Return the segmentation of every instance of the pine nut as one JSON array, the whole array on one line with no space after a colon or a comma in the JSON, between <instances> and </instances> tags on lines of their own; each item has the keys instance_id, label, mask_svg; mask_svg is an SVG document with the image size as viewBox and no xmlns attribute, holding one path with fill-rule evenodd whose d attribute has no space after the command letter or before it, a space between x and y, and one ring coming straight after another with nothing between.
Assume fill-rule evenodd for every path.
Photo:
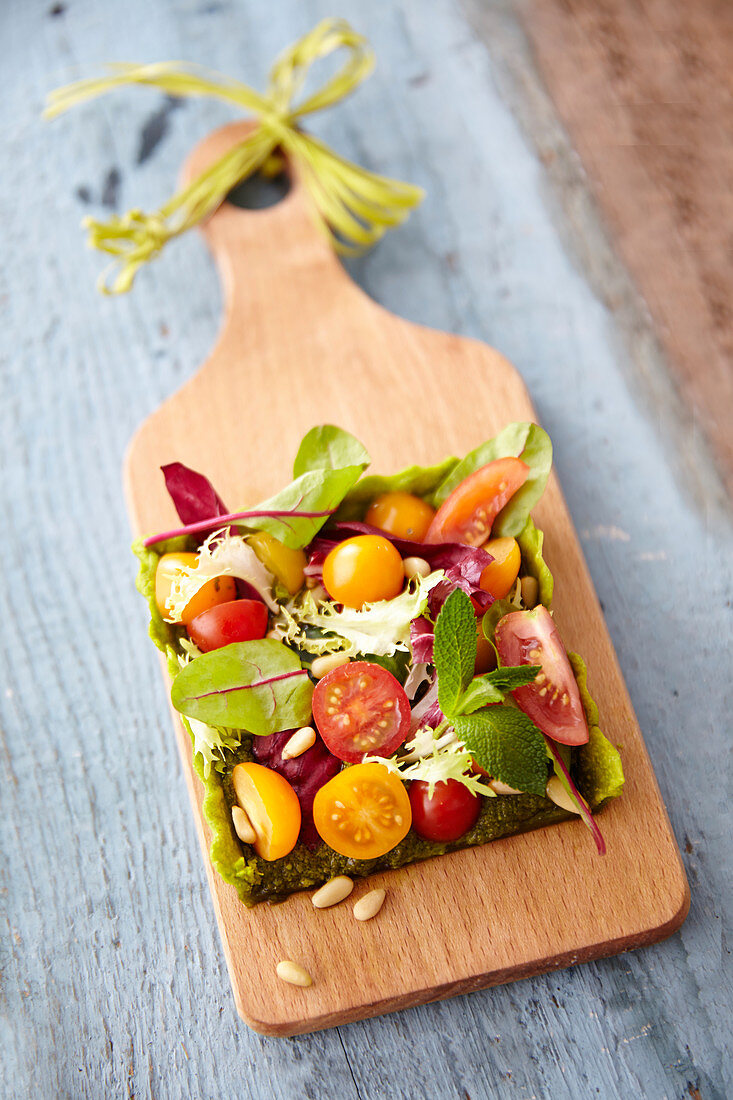
<instances>
[{"instance_id":1,"label":"pine nut","mask_svg":"<svg viewBox=\"0 0 733 1100\"><path fill-rule=\"evenodd\" d=\"M337 876L322 886L311 898L313 905L318 909L328 908L343 901L353 890L353 881L347 876Z\"/></svg>"},{"instance_id":2,"label":"pine nut","mask_svg":"<svg viewBox=\"0 0 733 1100\"><path fill-rule=\"evenodd\" d=\"M489 779L488 785L496 794L503 795L508 795L521 794L522 792L497 779Z\"/></svg>"},{"instance_id":3,"label":"pine nut","mask_svg":"<svg viewBox=\"0 0 733 1100\"><path fill-rule=\"evenodd\" d=\"M380 910L382 906L386 895L386 891L380 887L371 891L358 900L353 907L353 914L356 919L363 922L372 919Z\"/></svg>"},{"instance_id":4,"label":"pine nut","mask_svg":"<svg viewBox=\"0 0 733 1100\"><path fill-rule=\"evenodd\" d=\"M547 781L546 794L549 799L561 808L575 814L579 814L579 809L568 793L558 776L554 775Z\"/></svg>"},{"instance_id":5,"label":"pine nut","mask_svg":"<svg viewBox=\"0 0 733 1100\"><path fill-rule=\"evenodd\" d=\"M315 743L316 737L315 730L310 726L306 726L297 730L286 743L281 752L282 760L288 760L293 759L301 755L309 749Z\"/></svg>"},{"instance_id":6,"label":"pine nut","mask_svg":"<svg viewBox=\"0 0 733 1100\"><path fill-rule=\"evenodd\" d=\"M312 663L310 669L312 675L317 679L321 679L329 672L348 663L351 659L343 653L335 653L328 655L317 657Z\"/></svg>"},{"instance_id":7,"label":"pine nut","mask_svg":"<svg viewBox=\"0 0 733 1100\"><path fill-rule=\"evenodd\" d=\"M255 831L245 811L239 806L232 807L232 818L236 834L242 842L250 845L254 844L256 837Z\"/></svg>"},{"instance_id":8,"label":"pine nut","mask_svg":"<svg viewBox=\"0 0 733 1100\"><path fill-rule=\"evenodd\" d=\"M329 596L325 588L322 584L318 584L310 590L310 594L316 602L322 602L328 600Z\"/></svg>"},{"instance_id":9,"label":"pine nut","mask_svg":"<svg viewBox=\"0 0 733 1100\"><path fill-rule=\"evenodd\" d=\"M403 568L405 576L408 581L413 579L418 576L423 577L427 577L431 571L431 567L425 559L418 557L408 557L403 560Z\"/></svg>"},{"instance_id":10,"label":"pine nut","mask_svg":"<svg viewBox=\"0 0 733 1100\"><path fill-rule=\"evenodd\" d=\"M539 594L539 584L535 577L527 575L521 578L521 591L522 601L525 607L529 609L534 608L538 602Z\"/></svg>"},{"instance_id":11,"label":"pine nut","mask_svg":"<svg viewBox=\"0 0 733 1100\"><path fill-rule=\"evenodd\" d=\"M312 985L312 978L306 969L299 964L291 960L283 960L277 964L276 971L278 977L283 981L289 984L302 987L308 987Z\"/></svg>"},{"instance_id":12,"label":"pine nut","mask_svg":"<svg viewBox=\"0 0 733 1100\"><path fill-rule=\"evenodd\" d=\"M266 633L265 638L271 639L280 640L281 636L279 631L277 628L273 628Z\"/></svg>"}]
</instances>

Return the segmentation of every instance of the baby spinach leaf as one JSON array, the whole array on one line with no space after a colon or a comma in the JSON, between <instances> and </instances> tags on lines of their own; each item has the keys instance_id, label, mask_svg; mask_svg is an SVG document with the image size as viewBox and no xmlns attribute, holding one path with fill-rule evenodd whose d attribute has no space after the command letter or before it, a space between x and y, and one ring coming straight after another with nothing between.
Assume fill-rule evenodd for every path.
<instances>
[{"instance_id":1,"label":"baby spinach leaf","mask_svg":"<svg viewBox=\"0 0 733 1100\"><path fill-rule=\"evenodd\" d=\"M459 716L454 723L457 736L466 746L478 765L493 777L521 791L545 797L547 777L547 757L543 735L530 719L514 706L491 706L472 714Z\"/></svg>"},{"instance_id":2,"label":"baby spinach leaf","mask_svg":"<svg viewBox=\"0 0 733 1100\"><path fill-rule=\"evenodd\" d=\"M175 708L188 717L197 719L210 725L238 729L260 736L302 726L310 722L313 685L296 654L280 642L273 639L263 639L232 644L196 657L175 676L171 691L171 699Z\"/></svg>"},{"instance_id":3,"label":"baby spinach leaf","mask_svg":"<svg viewBox=\"0 0 733 1100\"><path fill-rule=\"evenodd\" d=\"M317 425L304 436L295 459L293 475L296 479L308 471L319 470L334 470L352 466L367 467L371 460L369 454L360 442L348 432L334 425Z\"/></svg>"},{"instance_id":4,"label":"baby spinach leaf","mask_svg":"<svg viewBox=\"0 0 733 1100\"><path fill-rule=\"evenodd\" d=\"M472 680L475 666L477 646L476 621L470 599L461 589L454 589L444 602L435 624L434 659L438 677L438 699L441 710L449 718L458 712L459 700Z\"/></svg>"}]
</instances>

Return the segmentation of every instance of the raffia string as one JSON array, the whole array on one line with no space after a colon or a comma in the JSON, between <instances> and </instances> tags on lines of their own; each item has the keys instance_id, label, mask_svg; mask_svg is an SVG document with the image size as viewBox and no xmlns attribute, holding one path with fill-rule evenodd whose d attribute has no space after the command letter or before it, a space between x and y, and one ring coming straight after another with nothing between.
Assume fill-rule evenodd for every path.
<instances>
[{"instance_id":1,"label":"raffia string","mask_svg":"<svg viewBox=\"0 0 733 1100\"><path fill-rule=\"evenodd\" d=\"M136 84L150 85L175 97L202 95L223 98L255 116L259 126L153 214L134 209L105 223L87 216L84 220L90 246L115 257L112 266L100 275L99 289L108 295L129 291L139 268L159 254L169 239L182 234L212 213L236 185L260 169L267 172L275 163L280 148L294 161L314 205L318 221L339 253L356 254L376 243L387 229L400 224L424 196L420 187L375 174L337 155L321 141L299 129L300 119L344 99L372 72L375 57L367 40L342 19L326 19L282 53L271 68L267 90L262 95L244 83L182 63L111 64L109 77L81 80L51 92L44 117L53 118L77 104L121 86ZM300 104L294 103L314 62L344 47L349 53L340 70Z\"/></svg>"}]
</instances>

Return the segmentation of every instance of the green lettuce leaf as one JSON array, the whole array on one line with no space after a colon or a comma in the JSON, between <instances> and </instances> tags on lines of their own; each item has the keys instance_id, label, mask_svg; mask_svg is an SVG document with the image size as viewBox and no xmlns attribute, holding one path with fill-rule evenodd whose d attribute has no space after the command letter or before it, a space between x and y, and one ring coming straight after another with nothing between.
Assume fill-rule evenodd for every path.
<instances>
[{"instance_id":1,"label":"green lettuce leaf","mask_svg":"<svg viewBox=\"0 0 733 1100\"><path fill-rule=\"evenodd\" d=\"M525 422L516 422L508 425L495 437L475 449L453 467L434 492L430 502L438 508L466 477L496 459L506 457L520 457L529 467L529 474L526 482L514 495L495 519L491 532L493 537L504 536L516 537L524 528L530 512L542 495L552 464L552 444L546 432L536 424Z\"/></svg>"},{"instance_id":2,"label":"green lettuce leaf","mask_svg":"<svg viewBox=\"0 0 733 1100\"><path fill-rule=\"evenodd\" d=\"M587 688L587 670L583 659L577 654L569 652L568 656L575 675L590 730L590 741L578 749L576 770L578 785L592 809L596 810L608 800L619 796L623 792L624 776L620 754L600 730L598 709Z\"/></svg>"},{"instance_id":3,"label":"green lettuce leaf","mask_svg":"<svg viewBox=\"0 0 733 1100\"><path fill-rule=\"evenodd\" d=\"M375 497L384 493L400 491L410 493L429 500L437 487L458 463L457 458L448 458L431 467L412 466L392 475L368 475L361 478L355 486L349 491L334 518L338 521L359 520L363 519L366 509Z\"/></svg>"},{"instance_id":4,"label":"green lettuce leaf","mask_svg":"<svg viewBox=\"0 0 733 1100\"><path fill-rule=\"evenodd\" d=\"M538 581L540 602L551 611L554 585L554 579L542 556L544 537L543 532L536 528L531 517L528 517L523 530L516 536L522 555L522 563L525 572L534 577Z\"/></svg>"},{"instance_id":5,"label":"green lettuce leaf","mask_svg":"<svg viewBox=\"0 0 733 1100\"><path fill-rule=\"evenodd\" d=\"M353 435L334 425L320 425L313 428L306 434L301 442L294 464L293 476L297 478L307 472L317 470L336 470L354 466L365 468L370 464L370 456L363 446Z\"/></svg>"}]
</instances>

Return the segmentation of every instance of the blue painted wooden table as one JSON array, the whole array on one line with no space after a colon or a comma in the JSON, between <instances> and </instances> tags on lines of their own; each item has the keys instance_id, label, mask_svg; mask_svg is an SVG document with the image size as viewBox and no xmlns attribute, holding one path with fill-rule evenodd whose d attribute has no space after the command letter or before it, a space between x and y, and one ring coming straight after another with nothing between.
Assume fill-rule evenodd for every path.
<instances>
[{"instance_id":1,"label":"blue painted wooden table","mask_svg":"<svg viewBox=\"0 0 733 1100\"><path fill-rule=\"evenodd\" d=\"M221 298L212 264L196 234L174 245L124 299L104 300L93 290L100 258L84 249L78 218L162 201L187 150L208 130L233 116L214 102L167 103L153 91L120 92L50 125L39 121L45 92L110 60L190 59L261 84L271 57L333 8L320 0L282 0L278 5L205 0L6 2L0 14L3 104L0 212L4 246L0 291L0 449L2 529L0 741L0 1095L207 1097L574 1097L722 1098L731 1095L731 829L730 752L731 534L716 475L676 408L667 371L642 301L617 260L538 76L511 3L397 0L369 5L343 0L338 9L374 42L380 66L358 95L313 124L340 151L375 169L425 185L428 198L406 226L352 266L355 278L377 299L407 318L486 339L519 366L556 448L556 462L682 850L693 893L690 917L673 939L644 951L316 1035L277 1041L251 1032L236 1018L156 662L145 636L145 611L135 591L120 477L123 450L137 423L195 370L213 343Z\"/></svg>"}]
</instances>

